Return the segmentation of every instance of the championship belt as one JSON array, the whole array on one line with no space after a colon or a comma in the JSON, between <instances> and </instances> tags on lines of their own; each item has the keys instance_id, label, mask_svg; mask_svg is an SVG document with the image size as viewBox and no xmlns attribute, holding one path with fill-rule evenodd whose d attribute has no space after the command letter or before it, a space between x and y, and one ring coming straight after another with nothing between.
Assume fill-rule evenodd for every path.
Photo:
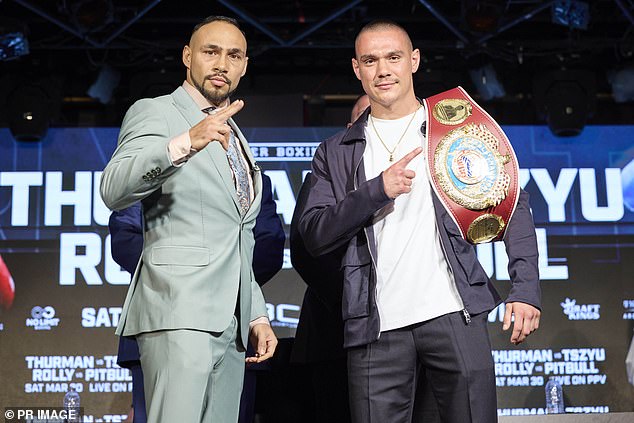
<instances>
[{"instance_id":1,"label":"championship belt","mask_svg":"<svg viewBox=\"0 0 634 423\"><path fill-rule=\"evenodd\" d=\"M460 86L424 100L427 114L427 123L426 127L428 172L434 190L467 241L473 244L485 243L502 239L508 224L516 207L519 196L519 185L518 181L519 169L517 159L508 139L500 127Z\"/></svg>"}]
</instances>

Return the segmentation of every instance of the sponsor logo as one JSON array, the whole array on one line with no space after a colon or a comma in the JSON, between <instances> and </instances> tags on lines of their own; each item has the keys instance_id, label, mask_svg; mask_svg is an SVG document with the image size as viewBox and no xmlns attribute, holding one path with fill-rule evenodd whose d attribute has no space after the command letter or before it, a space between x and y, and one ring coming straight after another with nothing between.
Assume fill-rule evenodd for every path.
<instances>
[{"instance_id":1,"label":"sponsor logo","mask_svg":"<svg viewBox=\"0 0 634 423\"><path fill-rule=\"evenodd\" d=\"M600 304L577 304L575 299L566 298L564 302L560 303L563 309L564 314L568 316L569 320L596 320L600 319Z\"/></svg>"},{"instance_id":2,"label":"sponsor logo","mask_svg":"<svg viewBox=\"0 0 634 423\"><path fill-rule=\"evenodd\" d=\"M34 306L31 311L31 317L26 319L26 327L33 327L34 330L50 330L54 327L58 327L60 319L55 317L55 309L51 306L47 306L43 307L39 306Z\"/></svg>"}]
</instances>

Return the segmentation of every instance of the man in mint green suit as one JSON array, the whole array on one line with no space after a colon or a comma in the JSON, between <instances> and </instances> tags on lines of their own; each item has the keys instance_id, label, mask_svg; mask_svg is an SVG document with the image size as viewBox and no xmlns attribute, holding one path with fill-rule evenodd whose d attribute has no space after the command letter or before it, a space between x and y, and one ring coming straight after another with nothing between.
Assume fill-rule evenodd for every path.
<instances>
[{"instance_id":1,"label":"man in mint green suit","mask_svg":"<svg viewBox=\"0 0 634 423\"><path fill-rule=\"evenodd\" d=\"M148 422L236 422L244 369L244 352L249 336L257 354L247 361L261 362L273 355L277 342L268 320L263 296L252 272L253 231L261 200L261 175L246 141L231 117L243 107L243 101L230 102L229 97L247 70L246 41L236 22L226 17L209 17L195 27L189 43L183 50L183 61L187 69L186 81L170 95L138 101L130 108L123 121L116 150L102 175L101 194L106 205L113 210L120 210L142 200L144 212L144 247L126 298L117 334L137 337L144 375Z\"/></svg>"}]
</instances>

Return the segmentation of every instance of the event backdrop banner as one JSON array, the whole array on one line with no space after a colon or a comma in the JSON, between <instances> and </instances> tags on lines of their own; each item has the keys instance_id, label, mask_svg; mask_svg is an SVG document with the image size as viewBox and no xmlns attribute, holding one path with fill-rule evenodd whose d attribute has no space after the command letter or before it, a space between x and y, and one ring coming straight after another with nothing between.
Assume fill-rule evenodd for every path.
<instances>
[{"instance_id":1,"label":"event backdrop banner","mask_svg":"<svg viewBox=\"0 0 634 423\"><path fill-rule=\"evenodd\" d=\"M130 277L112 259L107 225L110 212L98 196L101 173L115 147L118 128L53 128L40 143L16 143L8 129L0 129L0 371L2 407L35 406L61 407L64 393L71 388L79 392L88 421L119 422L128 411L131 400L131 375L116 365L117 338L114 334ZM624 361L634 321L634 126L588 126L578 138L556 138L543 126L510 126L504 128L515 149L520 163L520 183L528 192L537 229L543 297L542 318L539 331L518 347L509 343L510 332L502 332L503 305L488 314L501 415L544 414L544 386L550 377L562 382L567 413L634 411L634 389L627 381ZM244 130L257 161L271 179L278 212L288 235L296 195L319 142L338 131L334 128L248 128ZM287 248L282 271L263 287L270 319L279 337L293 337L305 286L291 266ZM502 295L509 291L508 260L502 243L477 246L478 258Z\"/></svg>"}]
</instances>

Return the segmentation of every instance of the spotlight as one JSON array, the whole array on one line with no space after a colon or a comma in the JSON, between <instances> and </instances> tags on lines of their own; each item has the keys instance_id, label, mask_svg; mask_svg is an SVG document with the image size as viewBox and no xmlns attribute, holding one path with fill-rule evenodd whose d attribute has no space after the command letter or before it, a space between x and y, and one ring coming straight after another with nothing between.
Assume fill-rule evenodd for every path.
<instances>
[{"instance_id":1,"label":"spotlight","mask_svg":"<svg viewBox=\"0 0 634 423\"><path fill-rule=\"evenodd\" d=\"M550 86L547 91L545 99L546 103L546 120L548 125L553 133L558 136L575 136L580 134L584 128L588 112L587 95L582 86L576 81L558 81Z\"/></svg>"},{"instance_id":2,"label":"spotlight","mask_svg":"<svg viewBox=\"0 0 634 423\"><path fill-rule=\"evenodd\" d=\"M14 138L19 141L38 141L46 136L52 115L51 101L44 89L37 85L25 85L19 87L9 94L7 101L7 114L10 130Z\"/></svg>"},{"instance_id":3,"label":"spotlight","mask_svg":"<svg viewBox=\"0 0 634 423\"><path fill-rule=\"evenodd\" d=\"M582 29L586 31L590 18L589 6L587 2L572 0L559 0L554 2L552 9L552 22L558 24L572 28Z\"/></svg>"},{"instance_id":4,"label":"spotlight","mask_svg":"<svg viewBox=\"0 0 634 423\"><path fill-rule=\"evenodd\" d=\"M563 137L580 135L588 117L594 111L596 91L596 83L594 73L587 71L580 71L564 70L546 73L538 76L534 81L534 93L535 101L538 111L545 119L553 134Z\"/></svg>"},{"instance_id":5,"label":"spotlight","mask_svg":"<svg viewBox=\"0 0 634 423\"><path fill-rule=\"evenodd\" d=\"M108 65L103 65L95 82L90 87L87 93L90 97L98 99L100 103L107 104L111 101L113 92L118 85L122 74L116 69Z\"/></svg>"},{"instance_id":6,"label":"spotlight","mask_svg":"<svg viewBox=\"0 0 634 423\"><path fill-rule=\"evenodd\" d=\"M64 0L63 8L77 28L83 33L89 33L98 31L113 22L114 16L114 6L111 0Z\"/></svg>"},{"instance_id":7,"label":"spotlight","mask_svg":"<svg viewBox=\"0 0 634 423\"><path fill-rule=\"evenodd\" d=\"M616 103L622 103L630 101L634 101L634 68L630 67L616 71L609 75L608 79L612 87L612 91L613 97Z\"/></svg>"},{"instance_id":8,"label":"spotlight","mask_svg":"<svg viewBox=\"0 0 634 423\"><path fill-rule=\"evenodd\" d=\"M0 60L6 61L20 57L29 54L29 45L26 36L21 32L12 32L0 36Z\"/></svg>"},{"instance_id":9,"label":"spotlight","mask_svg":"<svg viewBox=\"0 0 634 423\"><path fill-rule=\"evenodd\" d=\"M462 2L462 13L464 21L470 31L481 33L489 33L497 29L499 21L504 11L505 2L498 0L466 0Z\"/></svg>"},{"instance_id":10,"label":"spotlight","mask_svg":"<svg viewBox=\"0 0 634 423\"><path fill-rule=\"evenodd\" d=\"M496 71L490 63L480 68L469 71L472 80L481 98L486 101L496 98L504 97L506 94L504 88L498 79Z\"/></svg>"}]
</instances>

